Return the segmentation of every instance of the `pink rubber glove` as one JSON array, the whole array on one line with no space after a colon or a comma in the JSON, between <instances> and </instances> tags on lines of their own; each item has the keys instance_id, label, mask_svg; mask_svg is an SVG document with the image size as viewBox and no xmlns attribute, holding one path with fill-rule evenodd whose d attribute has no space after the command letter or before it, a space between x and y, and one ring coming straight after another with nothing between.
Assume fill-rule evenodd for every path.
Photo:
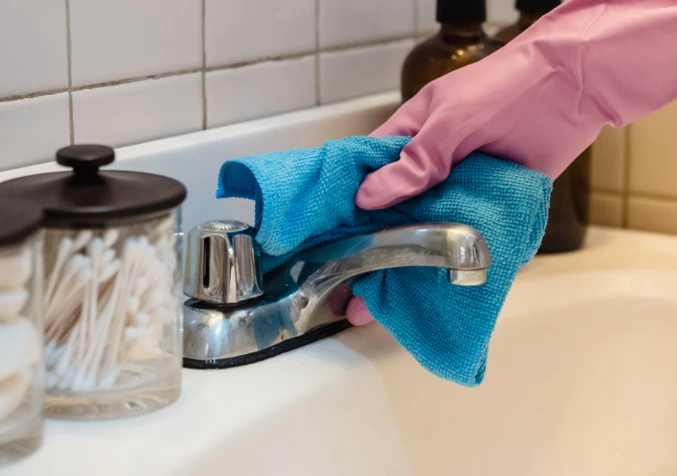
<instances>
[{"instance_id":1,"label":"pink rubber glove","mask_svg":"<svg viewBox=\"0 0 677 476\"><path fill-rule=\"evenodd\" d=\"M482 61L446 75L431 83L398 110L373 136L408 135L415 136L403 151L399 161L384 167L367 177L357 194L356 204L365 209L385 208L422 193L445 179L454 164L475 150L514 161L555 178L595 140L604 125L623 126L677 99L677 0L568 0L502 49ZM363 325L372 320L363 300L354 297L349 304L346 315L354 325Z\"/></svg>"}]
</instances>

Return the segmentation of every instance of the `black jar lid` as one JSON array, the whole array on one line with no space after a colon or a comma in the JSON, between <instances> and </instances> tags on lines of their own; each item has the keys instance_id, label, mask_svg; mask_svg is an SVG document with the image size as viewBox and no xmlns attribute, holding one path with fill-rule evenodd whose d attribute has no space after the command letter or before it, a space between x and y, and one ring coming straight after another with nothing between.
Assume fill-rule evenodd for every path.
<instances>
[{"instance_id":1,"label":"black jar lid","mask_svg":"<svg viewBox=\"0 0 677 476\"><path fill-rule=\"evenodd\" d=\"M21 201L6 197L0 197L0 248L21 244L41 227L43 223L43 209L39 204L33 201Z\"/></svg>"},{"instance_id":2,"label":"black jar lid","mask_svg":"<svg viewBox=\"0 0 677 476\"><path fill-rule=\"evenodd\" d=\"M482 23L486 21L487 16L485 0L437 0L436 9L436 19L438 23L461 22L477 22Z\"/></svg>"},{"instance_id":3,"label":"black jar lid","mask_svg":"<svg viewBox=\"0 0 677 476\"><path fill-rule=\"evenodd\" d=\"M560 5L562 0L516 0L516 9L523 13L536 14L544 14L549 12L555 9Z\"/></svg>"},{"instance_id":4,"label":"black jar lid","mask_svg":"<svg viewBox=\"0 0 677 476\"><path fill-rule=\"evenodd\" d=\"M180 205L185 199L187 193L185 187L179 182L167 177L153 174L127 171L99 171L101 167L113 163L115 155L112 148L100 145L72 145L56 152L56 161L61 165L72 168L72 172L60 172L27 176L0 183L0 196L36 200L44 209L44 225L48 227L91 228L132 220L143 215L170 210Z\"/></svg>"}]
</instances>

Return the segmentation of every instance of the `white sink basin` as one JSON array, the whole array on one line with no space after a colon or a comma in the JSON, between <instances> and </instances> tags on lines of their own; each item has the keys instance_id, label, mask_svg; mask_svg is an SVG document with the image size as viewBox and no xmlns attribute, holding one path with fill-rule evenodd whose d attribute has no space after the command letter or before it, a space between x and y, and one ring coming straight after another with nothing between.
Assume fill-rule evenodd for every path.
<instances>
[{"instance_id":1,"label":"white sink basin","mask_svg":"<svg viewBox=\"0 0 677 476\"><path fill-rule=\"evenodd\" d=\"M600 272L574 272L537 279L519 280L504 310L491 345L486 382L472 391L436 381L418 371L407 357L394 358L395 349L378 370L390 395L393 415L413 475L538 476L677 475L677 345L677 272L620 270ZM368 354L368 336L346 335L340 339L348 345L359 339L358 349ZM379 334L381 330L373 329L364 333Z\"/></svg>"},{"instance_id":2,"label":"white sink basin","mask_svg":"<svg viewBox=\"0 0 677 476\"><path fill-rule=\"evenodd\" d=\"M347 331L337 336L251 366L221 371L184 371L184 390L180 401L163 411L133 419L108 422L47 422L45 444L37 454L5 470L7 475L130 476L182 475L371 476L677 476L677 238L593 228L583 252L537 259L520 273L499 321L490 350L486 380L479 388L467 389L438 379L425 372L378 324ZM245 217L251 208L215 202L211 183L223 159L248 152L314 145L327 138L365 131L377 124L398 100L393 96L292 115L280 121L268 120L221 131L211 131L122 151L119 167L161 171L186 181L191 197L185 209L187 226L217 216ZM50 170L49 166L30 170Z\"/></svg>"},{"instance_id":3,"label":"white sink basin","mask_svg":"<svg viewBox=\"0 0 677 476\"><path fill-rule=\"evenodd\" d=\"M428 375L378 324L348 331L332 338L251 366L221 371L185 371L185 391L179 403L163 411L131 420L99 423L48 422L46 446L35 456L15 466L12 475L243 475L449 476L674 476L677 472L677 294L677 238L593 228L586 251L561 257L539 258L520 274L503 312L491 344L486 381L478 388L466 389ZM660 269L637 267L661 256ZM635 249L631 260L624 251Z\"/></svg>"}]
</instances>

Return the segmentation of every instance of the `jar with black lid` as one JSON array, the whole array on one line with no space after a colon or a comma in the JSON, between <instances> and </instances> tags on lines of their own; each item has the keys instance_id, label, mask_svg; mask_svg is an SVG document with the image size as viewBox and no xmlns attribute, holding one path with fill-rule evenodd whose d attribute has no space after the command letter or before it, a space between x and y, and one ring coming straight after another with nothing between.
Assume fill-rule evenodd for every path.
<instances>
[{"instance_id":1,"label":"jar with black lid","mask_svg":"<svg viewBox=\"0 0 677 476\"><path fill-rule=\"evenodd\" d=\"M179 208L186 196L185 186L173 179L159 175L127 171L101 171L101 167L114 162L114 149L99 145L74 145L57 151L57 162L72 171L26 176L0 184L0 195L18 198L34 198L44 207L44 313L46 412L49 417L72 419L107 419L148 412L171 404L180 394L182 360L180 286Z\"/></svg>"}]
</instances>

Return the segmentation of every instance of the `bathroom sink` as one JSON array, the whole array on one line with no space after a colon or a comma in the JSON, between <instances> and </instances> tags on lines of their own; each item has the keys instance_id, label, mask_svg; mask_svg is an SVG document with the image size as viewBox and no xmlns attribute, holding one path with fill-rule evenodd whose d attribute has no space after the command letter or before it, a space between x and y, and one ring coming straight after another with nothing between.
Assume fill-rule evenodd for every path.
<instances>
[{"instance_id":1,"label":"bathroom sink","mask_svg":"<svg viewBox=\"0 0 677 476\"><path fill-rule=\"evenodd\" d=\"M677 470L677 237L592 227L583 251L537 258L520 272L498 323L491 345L485 382L472 390L441 380L424 371L378 324L347 330L333 337L253 365L218 371L184 370L183 394L177 403L161 411L127 420L99 422L47 421L44 446L35 455L5 470L1 475L100 476L209 476L214 475L339 476L675 476ZM223 160L248 153L318 145L328 139L367 132L384 119L400 100L396 93L162 141L121 150L116 167L142 171L159 171L184 181L190 192L184 212L184 229L211 218L251 219L251 206L240 202L217 202L212 195L217 171ZM54 170L53 164L0 174L0 180L27 173Z\"/></svg>"},{"instance_id":2,"label":"bathroom sink","mask_svg":"<svg viewBox=\"0 0 677 476\"><path fill-rule=\"evenodd\" d=\"M176 404L162 411L130 420L78 423L48 422L45 446L37 455L15 466L14 475L225 475L233 475L470 476L672 476L677 474L677 355L677 238L593 227L584 251L566 255L537 258L520 273L502 312L491 345L485 382L473 390L440 380L424 371L378 324L351 329L331 338L253 365L221 371L184 370L184 394Z\"/></svg>"}]
</instances>

